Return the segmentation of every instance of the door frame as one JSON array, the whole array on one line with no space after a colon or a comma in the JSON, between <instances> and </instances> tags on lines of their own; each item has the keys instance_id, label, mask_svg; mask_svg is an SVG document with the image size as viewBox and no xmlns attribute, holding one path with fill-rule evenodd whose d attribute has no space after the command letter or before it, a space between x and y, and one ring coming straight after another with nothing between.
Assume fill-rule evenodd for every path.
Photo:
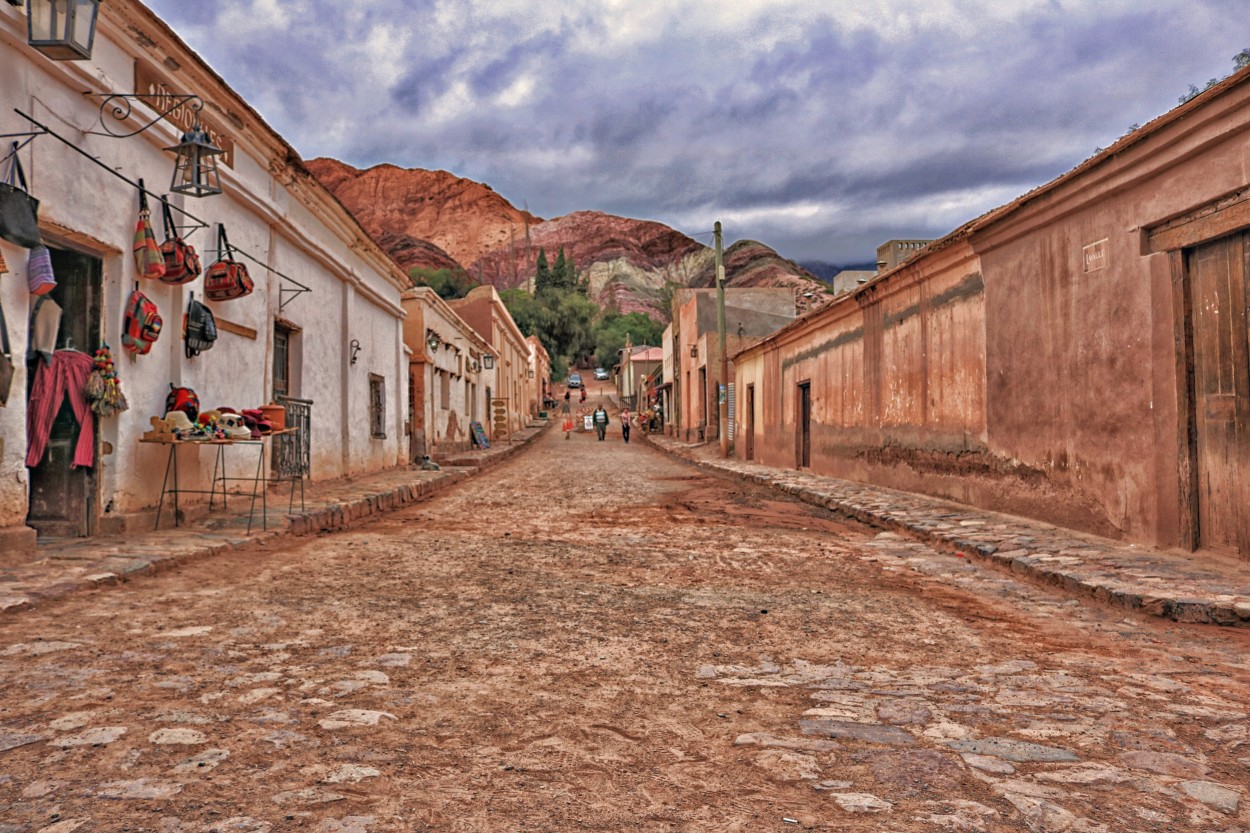
<instances>
[{"instance_id":1,"label":"door frame","mask_svg":"<svg viewBox=\"0 0 1250 833\"><path fill-rule=\"evenodd\" d=\"M93 343L71 346L89 356L105 340L108 329L106 322L106 296L107 286L105 263L111 253L97 250L76 242L72 238L43 229L44 244L51 250L70 253L94 262L93 285L87 319L88 341ZM92 443L95 464L83 475L87 481L85 488L82 527L77 537L91 537L97 534L103 511L103 480L101 476L102 448L101 438L102 434L101 418L97 415L93 418ZM31 526L31 502L34 495L34 477L32 470L27 468L27 496L25 524ZM25 395L29 408L29 393L33 383L33 375L28 374L31 365L27 362L28 373ZM61 408L69 407L67 396ZM25 433L22 438L29 442Z\"/></svg>"},{"instance_id":2,"label":"door frame","mask_svg":"<svg viewBox=\"0 0 1250 833\"><path fill-rule=\"evenodd\" d=\"M1207 239L1192 241L1183 247L1168 250L1172 290L1176 369L1177 407L1177 424L1178 546L1192 553L1203 546L1200 518L1198 422L1196 408L1196 366L1192 283L1189 268L1190 253L1202 246L1215 243L1224 237L1243 236L1243 270L1244 290L1250 293L1250 229L1243 229Z\"/></svg>"},{"instance_id":3,"label":"door frame","mask_svg":"<svg viewBox=\"0 0 1250 833\"><path fill-rule=\"evenodd\" d=\"M809 379L796 383L796 410L795 414L796 464L796 469L810 468L811 462L811 412L812 406L811 383Z\"/></svg>"}]
</instances>

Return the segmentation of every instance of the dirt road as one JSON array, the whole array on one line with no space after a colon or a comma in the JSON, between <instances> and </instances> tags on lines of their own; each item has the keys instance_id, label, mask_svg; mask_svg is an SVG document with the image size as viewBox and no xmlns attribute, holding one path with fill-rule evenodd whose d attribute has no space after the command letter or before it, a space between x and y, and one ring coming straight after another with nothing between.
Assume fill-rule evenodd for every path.
<instances>
[{"instance_id":1,"label":"dirt road","mask_svg":"<svg viewBox=\"0 0 1250 833\"><path fill-rule=\"evenodd\" d=\"M1250 644L1247 634L1133 618L1039 590L744 484L709 477L643 446L623 444L615 417L607 440L552 432L519 458L434 499L363 528L271 552L237 553L14 617L0 625L0 833L35 831L718 831L854 830L925 831L1240 831L1250 827Z\"/></svg>"}]
</instances>

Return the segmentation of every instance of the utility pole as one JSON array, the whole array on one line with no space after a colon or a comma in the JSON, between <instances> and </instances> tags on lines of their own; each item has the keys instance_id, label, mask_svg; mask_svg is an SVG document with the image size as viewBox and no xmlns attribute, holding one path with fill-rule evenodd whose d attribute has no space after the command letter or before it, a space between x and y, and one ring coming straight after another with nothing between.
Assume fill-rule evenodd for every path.
<instances>
[{"instance_id":1,"label":"utility pole","mask_svg":"<svg viewBox=\"0 0 1250 833\"><path fill-rule=\"evenodd\" d=\"M719 435L721 458L729 458L729 446L728 425L729 421L728 388L728 367L724 283L725 277L723 259L722 229L720 221L716 221L714 227L716 280L717 290L717 321L720 364L718 390L719 412Z\"/></svg>"}]
</instances>

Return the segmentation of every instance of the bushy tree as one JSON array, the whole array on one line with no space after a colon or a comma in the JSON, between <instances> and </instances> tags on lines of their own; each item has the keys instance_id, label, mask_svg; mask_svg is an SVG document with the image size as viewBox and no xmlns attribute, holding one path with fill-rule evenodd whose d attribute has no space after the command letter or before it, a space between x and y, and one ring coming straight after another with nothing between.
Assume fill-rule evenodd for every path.
<instances>
[{"instance_id":1,"label":"bushy tree","mask_svg":"<svg viewBox=\"0 0 1250 833\"><path fill-rule=\"evenodd\" d=\"M444 300L461 298L478 285L465 271L454 269L434 269L417 267L409 270L409 276L413 281L415 285L431 287Z\"/></svg>"},{"instance_id":2,"label":"bushy tree","mask_svg":"<svg viewBox=\"0 0 1250 833\"><path fill-rule=\"evenodd\" d=\"M627 338L635 346L659 346L664 326L643 313L634 312L626 314L608 313L603 315L595 327L594 336L594 348L596 358L600 366L609 367L617 362L619 352L625 345Z\"/></svg>"}]
</instances>

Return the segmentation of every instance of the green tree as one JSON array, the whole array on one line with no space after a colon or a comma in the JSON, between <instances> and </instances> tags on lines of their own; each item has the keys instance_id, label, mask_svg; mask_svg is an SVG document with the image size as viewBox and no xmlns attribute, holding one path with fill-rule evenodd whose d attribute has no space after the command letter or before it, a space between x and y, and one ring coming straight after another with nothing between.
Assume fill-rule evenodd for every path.
<instances>
[{"instance_id":1,"label":"green tree","mask_svg":"<svg viewBox=\"0 0 1250 833\"><path fill-rule=\"evenodd\" d=\"M554 287L554 277L548 263L547 257L545 253L545 249L540 248L539 254L537 260L534 284L535 294Z\"/></svg>"},{"instance_id":2,"label":"green tree","mask_svg":"<svg viewBox=\"0 0 1250 833\"><path fill-rule=\"evenodd\" d=\"M633 312L626 314L606 313L596 325L594 333L594 352L599 365L607 367L616 363L627 339L635 346L660 346L664 325L642 313Z\"/></svg>"},{"instance_id":3,"label":"green tree","mask_svg":"<svg viewBox=\"0 0 1250 833\"><path fill-rule=\"evenodd\" d=\"M478 286L464 270L452 269L434 269L417 267L409 270L409 276L413 281L415 285L431 287L441 298L446 300L464 297L472 289Z\"/></svg>"}]
</instances>

